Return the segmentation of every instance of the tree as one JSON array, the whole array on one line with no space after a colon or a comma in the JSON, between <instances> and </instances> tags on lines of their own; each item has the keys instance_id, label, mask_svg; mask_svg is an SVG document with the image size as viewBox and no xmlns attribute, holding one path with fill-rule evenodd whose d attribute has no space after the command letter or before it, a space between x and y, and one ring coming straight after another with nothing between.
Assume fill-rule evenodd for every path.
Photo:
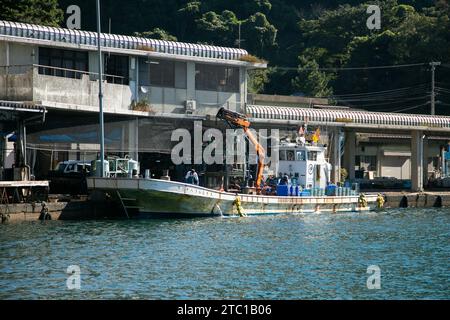
<instances>
[{"instance_id":1,"label":"tree","mask_svg":"<svg viewBox=\"0 0 450 320\"><path fill-rule=\"evenodd\" d=\"M166 31L162 29L158 28L155 28L151 31L147 31L139 33L140 32L135 32L134 35L138 37L143 37L153 39L171 41L177 41L177 38Z\"/></svg>"},{"instance_id":2,"label":"tree","mask_svg":"<svg viewBox=\"0 0 450 320\"><path fill-rule=\"evenodd\" d=\"M0 19L3 20L13 21L25 23L35 24L58 27L63 20L64 14L58 5L58 0L0 0L0 7L2 8L0 12Z\"/></svg>"},{"instance_id":3,"label":"tree","mask_svg":"<svg viewBox=\"0 0 450 320\"><path fill-rule=\"evenodd\" d=\"M245 39L245 48L250 51L261 57L265 57L264 52L264 48L270 48L276 46L277 29L270 23L265 15L260 12L258 12L251 16L242 23L242 32Z\"/></svg>"},{"instance_id":4,"label":"tree","mask_svg":"<svg viewBox=\"0 0 450 320\"><path fill-rule=\"evenodd\" d=\"M264 88L269 79L269 74L271 71L270 67L267 69L260 69L252 70L249 72L248 83L248 89L249 93L259 93L264 92Z\"/></svg>"},{"instance_id":5,"label":"tree","mask_svg":"<svg viewBox=\"0 0 450 320\"><path fill-rule=\"evenodd\" d=\"M233 45L237 35L237 27L239 22L235 14L228 10L224 10L220 15L214 12L210 11L204 14L201 18L196 20L198 29L199 31L204 32L203 40L211 44L217 44L231 46Z\"/></svg>"},{"instance_id":6,"label":"tree","mask_svg":"<svg viewBox=\"0 0 450 320\"><path fill-rule=\"evenodd\" d=\"M298 72L298 76L293 79L293 88L297 89L302 93L308 96L321 97L329 97L332 95L333 91L330 85L330 81L334 78L333 74L322 72L319 69L319 65L314 59L310 60L304 56L299 57L301 67L300 65Z\"/></svg>"}]
</instances>

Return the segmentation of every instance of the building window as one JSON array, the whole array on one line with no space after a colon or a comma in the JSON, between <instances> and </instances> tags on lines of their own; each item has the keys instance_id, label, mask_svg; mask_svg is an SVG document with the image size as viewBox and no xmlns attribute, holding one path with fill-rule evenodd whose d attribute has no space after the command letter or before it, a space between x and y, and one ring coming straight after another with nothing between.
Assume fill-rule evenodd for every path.
<instances>
[{"instance_id":1,"label":"building window","mask_svg":"<svg viewBox=\"0 0 450 320\"><path fill-rule=\"evenodd\" d=\"M226 67L203 64L196 64L196 90L216 91L231 92L239 92L239 68Z\"/></svg>"},{"instance_id":2,"label":"building window","mask_svg":"<svg viewBox=\"0 0 450 320\"><path fill-rule=\"evenodd\" d=\"M117 84L129 85L129 56L114 55L110 55L106 54L104 60L104 68L107 82Z\"/></svg>"},{"instance_id":3,"label":"building window","mask_svg":"<svg viewBox=\"0 0 450 320\"><path fill-rule=\"evenodd\" d=\"M186 63L165 60L147 59L139 59L139 82L141 86L150 86L174 88L186 88Z\"/></svg>"},{"instance_id":4,"label":"building window","mask_svg":"<svg viewBox=\"0 0 450 320\"><path fill-rule=\"evenodd\" d=\"M39 74L63 77L81 79L82 74L85 74L88 70L88 54L87 52L49 48L40 47L39 50Z\"/></svg>"}]
</instances>

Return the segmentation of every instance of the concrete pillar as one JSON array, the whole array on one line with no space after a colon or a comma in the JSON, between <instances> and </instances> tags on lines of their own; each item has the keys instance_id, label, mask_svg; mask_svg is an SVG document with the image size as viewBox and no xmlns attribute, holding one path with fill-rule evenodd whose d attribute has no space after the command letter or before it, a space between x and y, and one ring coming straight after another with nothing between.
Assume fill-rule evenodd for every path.
<instances>
[{"instance_id":1,"label":"concrete pillar","mask_svg":"<svg viewBox=\"0 0 450 320\"><path fill-rule=\"evenodd\" d=\"M423 186L426 186L428 182L428 170L429 164L428 160L429 156L429 141L427 136L425 136L425 137L423 140Z\"/></svg>"},{"instance_id":2,"label":"concrete pillar","mask_svg":"<svg viewBox=\"0 0 450 320\"><path fill-rule=\"evenodd\" d=\"M138 146L139 140L139 123L137 117L135 120L131 120L128 122L128 126L129 130L128 134L129 140L128 138L129 143L128 148L129 152L129 156L134 160L138 160L139 144Z\"/></svg>"},{"instance_id":3,"label":"concrete pillar","mask_svg":"<svg viewBox=\"0 0 450 320\"><path fill-rule=\"evenodd\" d=\"M341 163L340 142L340 130L339 128L335 128L332 132L331 143L331 149L332 153L330 156L330 161L332 168L331 178L331 182L336 184L336 183L340 182L340 173Z\"/></svg>"},{"instance_id":4,"label":"concrete pillar","mask_svg":"<svg viewBox=\"0 0 450 320\"><path fill-rule=\"evenodd\" d=\"M196 98L195 82L196 72L195 63L193 62L187 62L187 80L186 84L187 94L186 100L195 100Z\"/></svg>"},{"instance_id":5,"label":"concrete pillar","mask_svg":"<svg viewBox=\"0 0 450 320\"><path fill-rule=\"evenodd\" d=\"M416 191L418 192L423 191L423 131L412 131L411 148L411 175L412 191Z\"/></svg>"},{"instance_id":6,"label":"concrete pillar","mask_svg":"<svg viewBox=\"0 0 450 320\"><path fill-rule=\"evenodd\" d=\"M345 147L343 163L345 169L347 170L348 174L348 178L352 180L355 179L355 165L356 143L356 133L353 131L349 131L345 133Z\"/></svg>"},{"instance_id":7,"label":"concrete pillar","mask_svg":"<svg viewBox=\"0 0 450 320\"><path fill-rule=\"evenodd\" d=\"M246 96L247 88L247 72L246 68L240 68L240 88L239 97L240 97L239 101L236 101L240 104L235 106L237 112L243 113L244 111L244 107L247 101L247 94Z\"/></svg>"}]
</instances>

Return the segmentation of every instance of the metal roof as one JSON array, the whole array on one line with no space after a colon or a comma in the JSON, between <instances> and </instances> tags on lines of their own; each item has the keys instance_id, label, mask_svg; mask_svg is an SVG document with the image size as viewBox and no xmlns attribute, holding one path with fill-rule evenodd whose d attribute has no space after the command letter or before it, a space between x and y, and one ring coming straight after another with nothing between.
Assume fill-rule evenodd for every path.
<instances>
[{"instance_id":1,"label":"metal roof","mask_svg":"<svg viewBox=\"0 0 450 320\"><path fill-rule=\"evenodd\" d=\"M439 128L450 128L450 117L446 116L438 116L392 113L384 113L363 111L345 110L330 110L306 108L294 107L277 107L257 105L246 105L246 114L251 118L263 119L293 120L303 122L307 121L312 122L323 122L324 124L341 123L345 123L365 125L405 126L412 127L417 126Z\"/></svg>"},{"instance_id":2,"label":"metal roof","mask_svg":"<svg viewBox=\"0 0 450 320\"><path fill-rule=\"evenodd\" d=\"M101 46L105 48L110 48L153 51L161 53L218 59L233 60L239 60L239 58L249 54L246 50L240 49L187 43L152 39L137 37L102 33L100 38ZM97 46L97 34L93 32L43 26L5 21L0 20L0 35L26 38L30 39L43 40L66 43L71 44Z\"/></svg>"}]
</instances>

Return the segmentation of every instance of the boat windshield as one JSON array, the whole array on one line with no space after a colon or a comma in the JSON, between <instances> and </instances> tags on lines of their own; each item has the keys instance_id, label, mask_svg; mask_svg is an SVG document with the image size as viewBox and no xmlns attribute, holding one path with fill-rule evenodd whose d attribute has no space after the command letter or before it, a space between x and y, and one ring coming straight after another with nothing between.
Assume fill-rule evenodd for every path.
<instances>
[{"instance_id":1,"label":"boat windshield","mask_svg":"<svg viewBox=\"0 0 450 320\"><path fill-rule=\"evenodd\" d=\"M297 150L296 153L296 160L299 161L306 161L306 152L303 150Z\"/></svg>"},{"instance_id":2,"label":"boat windshield","mask_svg":"<svg viewBox=\"0 0 450 320\"><path fill-rule=\"evenodd\" d=\"M60 164L59 163L56 171L60 172L64 172L64 171L67 166L67 164L61 163Z\"/></svg>"}]
</instances>

